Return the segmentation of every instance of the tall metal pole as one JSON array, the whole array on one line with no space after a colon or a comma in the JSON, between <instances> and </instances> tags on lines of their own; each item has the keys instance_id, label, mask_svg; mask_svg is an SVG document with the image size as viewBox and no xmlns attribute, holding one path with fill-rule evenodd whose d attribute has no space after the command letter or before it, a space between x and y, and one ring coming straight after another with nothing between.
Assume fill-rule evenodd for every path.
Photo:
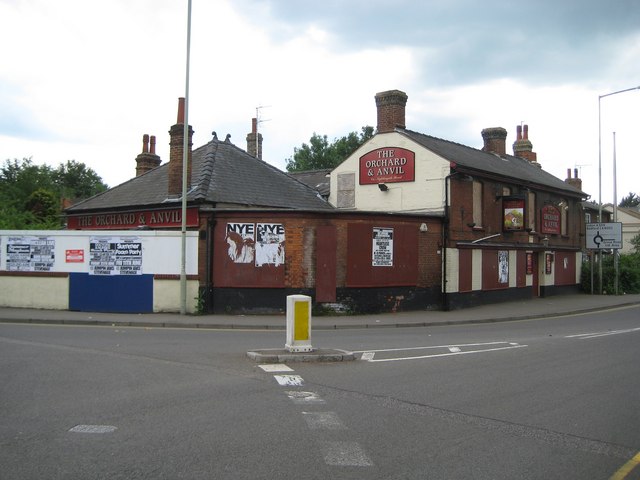
<instances>
[{"instance_id":1,"label":"tall metal pole","mask_svg":"<svg viewBox=\"0 0 640 480\"><path fill-rule=\"evenodd\" d=\"M616 154L616 134L617 133L613 132L613 193L614 197L613 206L613 221L617 223L617 177ZM619 295L619 264L618 249L613 249L614 259L614 268L615 272L614 283L614 287L615 295Z\"/></svg>"},{"instance_id":2,"label":"tall metal pole","mask_svg":"<svg viewBox=\"0 0 640 480\"><path fill-rule=\"evenodd\" d=\"M602 158L601 152L602 148L601 133L601 100L603 96L599 96L598 99L598 150L599 148L598 157L598 223L602 223ZM603 281L602 258L602 252L599 248L597 253L598 273L598 277L599 283L598 292L601 296L603 292Z\"/></svg>"},{"instance_id":3,"label":"tall metal pole","mask_svg":"<svg viewBox=\"0 0 640 480\"><path fill-rule=\"evenodd\" d=\"M598 144L599 148L598 157L598 167L599 189L599 204L598 223L602 222L602 159L601 124L601 99L610 96L634 90L640 89L640 85L635 87L629 88L605 94L598 97ZM602 252L599 248L598 252L599 284L599 294L603 294ZM618 202L614 202L614 204Z\"/></svg>"},{"instance_id":4,"label":"tall metal pole","mask_svg":"<svg viewBox=\"0 0 640 480\"><path fill-rule=\"evenodd\" d=\"M180 284L180 313L184 316L187 312L187 305L186 301L187 295L186 270L186 232L187 210L188 169L189 137L188 133L189 123L188 119L189 103L189 83L190 61L191 25L191 20L192 0L188 0L187 38L186 57L185 101L183 157L182 164L182 198L181 221L181 261Z\"/></svg>"}]
</instances>

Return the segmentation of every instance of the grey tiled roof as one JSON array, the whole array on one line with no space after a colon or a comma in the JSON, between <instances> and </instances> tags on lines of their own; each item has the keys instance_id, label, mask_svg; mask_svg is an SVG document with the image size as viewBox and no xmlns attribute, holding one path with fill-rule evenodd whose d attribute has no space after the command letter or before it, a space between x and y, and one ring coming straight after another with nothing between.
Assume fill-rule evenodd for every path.
<instances>
[{"instance_id":1,"label":"grey tiled roof","mask_svg":"<svg viewBox=\"0 0 640 480\"><path fill-rule=\"evenodd\" d=\"M558 190L562 190L578 196L587 197L583 192L526 160L522 158L509 155L500 156L453 142L404 129L396 129L396 132L401 133L440 156L465 168L503 177L510 180L514 183L526 185L531 184Z\"/></svg>"},{"instance_id":2,"label":"grey tiled roof","mask_svg":"<svg viewBox=\"0 0 640 480\"><path fill-rule=\"evenodd\" d=\"M222 204L226 207L248 207L299 210L333 210L333 207L319 196L317 191L265 162L249 155L243 150L230 143L215 139L210 142L194 150L192 154L192 187L187 196L188 202ZM125 208L155 207L179 202L181 199L168 199L168 162L144 174L68 208L66 213L77 213L85 211Z\"/></svg>"},{"instance_id":3,"label":"grey tiled roof","mask_svg":"<svg viewBox=\"0 0 640 480\"><path fill-rule=\"evenodd\" d=\"M315 170L296 172L289 172L288 175L313 188L319 192L323 197L328 197L330 193L330 179L329 175L332 169L318 169L320 170Z\"/></svg>"}]
</instances>

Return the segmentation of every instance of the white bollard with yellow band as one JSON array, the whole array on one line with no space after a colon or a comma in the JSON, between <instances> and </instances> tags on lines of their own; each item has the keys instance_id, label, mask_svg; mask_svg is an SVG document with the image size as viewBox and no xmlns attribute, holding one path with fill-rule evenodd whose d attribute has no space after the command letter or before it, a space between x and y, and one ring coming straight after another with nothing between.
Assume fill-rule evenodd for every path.
<instances>
[{"instance_id":1,"label":"white bollard with yellow band","mask_svg":"<svg viewBox=\"0 0 640 480\"><path fill-rule=\"evenodd\" d=\"M311 297L304 295L289 295L287 298L287 310L286 317L287 323L285 348L292 352L310 352L314 350L311 344Z\"/></svg>"}]
</instances>

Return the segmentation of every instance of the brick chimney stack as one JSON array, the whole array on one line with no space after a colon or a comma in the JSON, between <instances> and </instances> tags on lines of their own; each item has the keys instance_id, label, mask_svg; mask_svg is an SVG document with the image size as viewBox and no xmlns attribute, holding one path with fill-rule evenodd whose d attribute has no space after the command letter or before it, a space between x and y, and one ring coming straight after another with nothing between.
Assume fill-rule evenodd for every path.
<instances>
[{"instance_id":1,"label":"brick chimney stack","mask_svg":"<svg viewBox=\"0 0 640 480\"><path fill-rule=\"evenodd\" d=\"M481 133L484 143L482 150L483 151L500 155L506 155L506 144L507 130L501 127L484 128Z\"/></svg>"},{"instance_id":2,"label":"brick chimney stack","mask_svg":"<svg viewBox=\"0 0 640 480\"><path fill-rule=\"evenodd\" d=\"M522 126L517 126L517 138L513 145L513 155L527 160L536 166L540 167L537 161L537 154L532 151L532 144L528 137L528 125Z\"/></svg>"},{"instance_id":3,"label":"brick chimney stack","mask_svg":"<svg viewBox=\"0 0 640 480\"><path fill-rule=\"evenodd\" d=\"M405 115L405 109L408 97L406 93L398 90L389 90L391 91L380 92L375 95L375 99L377 108L377 133L393 132L396 127L402 128L406 128Z\"/></svg>"},{"instance_id":4,"label":"brick chimney stack","mask_svg":"<svg viewBox=\"0 0 640 480\"><path fill-rule=\"evenodd\" d=\"M160 157L155 152L155 144L156 140L155 136L148 137L150 136L147 134L143 134L143 151L136 158L136 176L139 176L153 169L160 165L161 161Z\"/></svg>"},{"instance_id":5,"label":"brick chimney stack","mask_svg":"<svg viewBox=\"0 0 640 480\"><path fill-rule=\"evenodd\" d=\"M574 170L574 178L572 178L571 173L571 168L567 169L567 177L565 180L565 182L581 191L582 191L582 181L578 176L578 170L576 167Z\"/></svg>"},{"instance_id":6,"label":"brick chimney stack","mask_svg":"<svg viewBox=\"0 0 640 480\"><path fill-rule=\"evenodd\" d=\"M179 98L177 123L170 128L170 158L168 167L168 196L182 196L182 181L184 138L185 112L185 98ZM192 154L192 141L193 131L191 126L188 126L187 182L187 188L191 188Z\"/></svg>"},{"instance_id":7,"label":"brick chimney stack","mask_svg":"<svg viewBox=\"0 0 640 480\"><path fill-rule=\"evenodd\" d=\"M247 144L247 153L252 156L261 160L262 160L262 143L263 139L262 135L257 132L257 118L252 118L252 132L248 134L246 138Z\"/></svg>"}]
</instances>

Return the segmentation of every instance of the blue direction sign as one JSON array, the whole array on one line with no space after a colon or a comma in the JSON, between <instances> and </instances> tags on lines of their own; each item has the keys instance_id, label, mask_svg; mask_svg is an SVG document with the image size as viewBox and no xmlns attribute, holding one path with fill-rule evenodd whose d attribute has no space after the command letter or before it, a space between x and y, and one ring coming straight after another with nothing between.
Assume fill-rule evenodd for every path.
<instances>
[{"instance_id":1,"label":"blue direction sign","mask_svg":"<svg viewBox=\"0 0 640 480\"><path fill-rule=\"evenodd\" d=\"M590 223L586 224L586 249L622 249L622 223L618 222L611 222L609 223Z\"/></svg>"}]
</instances>

